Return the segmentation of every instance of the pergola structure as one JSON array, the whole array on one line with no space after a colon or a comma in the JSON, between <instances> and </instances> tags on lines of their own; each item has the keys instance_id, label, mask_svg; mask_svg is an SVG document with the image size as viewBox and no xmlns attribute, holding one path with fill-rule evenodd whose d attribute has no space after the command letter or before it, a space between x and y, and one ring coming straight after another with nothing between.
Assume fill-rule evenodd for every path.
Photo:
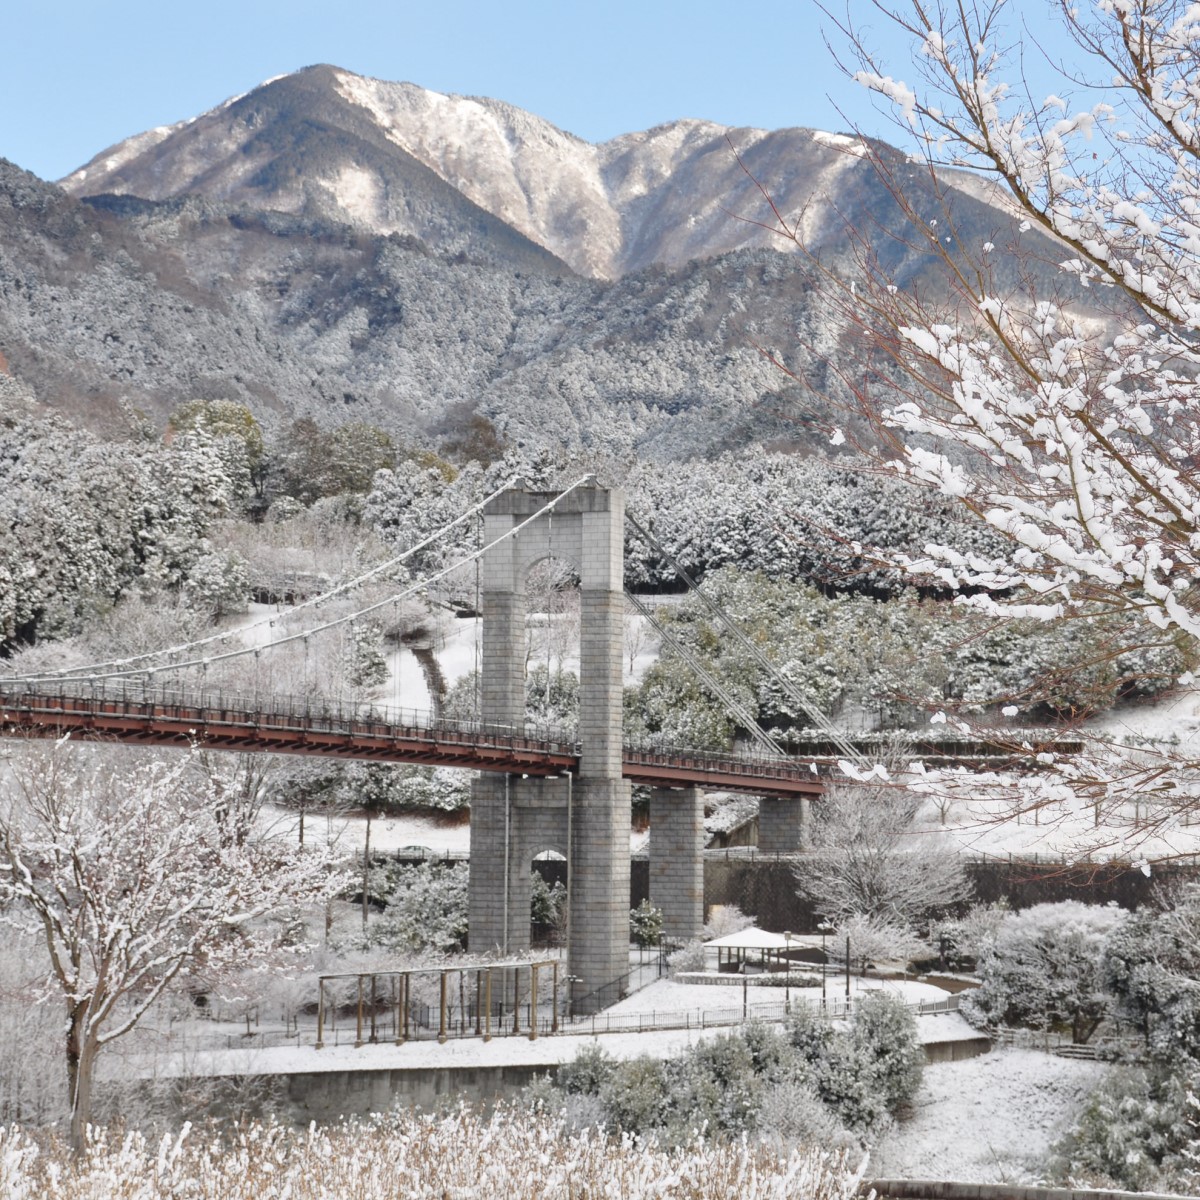
<instances>
[{"instance_id":1,"label":"pergola structure","mask_svg":"<svg viewBox=\"0 0 1200 1200\"><path fill-rule=\"evenodd\" d=\"M496 1035L526 1034L532 1041L538 1037L540 1023L545 1033L559 1031L559 959L512 959L393 971L331 974L319 976L316 1048L325 1046L326 1031L334 1032L340 1003L333 994L339 981L352 983L355 1030L354 1046L391 1040L397 1044L434 1036L442 1044L452 1037L480 1036L486 1042ZM413 999L413 977L436 979L438 996L436 1034L432 1020L432 1008ZM539 1022L538 1011L546 968L550 976L550 1015Z\"/></svg>"}]
</instances>

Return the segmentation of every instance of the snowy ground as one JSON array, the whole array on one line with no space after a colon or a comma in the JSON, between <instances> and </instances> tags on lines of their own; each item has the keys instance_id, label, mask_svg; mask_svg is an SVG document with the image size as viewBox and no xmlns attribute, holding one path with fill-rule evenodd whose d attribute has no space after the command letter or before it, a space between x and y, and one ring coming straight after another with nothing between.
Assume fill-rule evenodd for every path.
<instances>
[{"instance_id":1,"label":"snowy ground","mask_svg":"<svg viewBox=\"0 0 1200 1200\"><path fill-rule=\"evenodd\" d=\"M1005 1048L971 1060L927 1066L911 1119L896 1126L872 1152L869 1174L876 1178L954 1179L968 1182L1028 1184L1040 1181L1050 1145L1071 1126L1095 1086L1109 1068L1097 1063L1058 1058L1040 1051Z\"/></svg>"},{"instance_id":2,"label":"snowy ground","mask_svg":"<svg viewBox=\"0 0 1200 1200\"><path fill-rule=\"evenodd\" d=\"M391 852L407 849L424 851L433 856L467 857L469 850L470 822L416 814L401 814L395 816L373 817L370 822L370 844L373 850ZM348 853L362 851L367 835L367 820L362 814L341 814L330 816L309 813L305 818L305 842L329 842ZM299 814L291 810L269 807L266 811L266 818L272 833L298 840Z\"/></svg>"},{"instance_id":3,"label":"snowy ground","mask_svg":"<svg viewBox=\"0 0 1200 1200\"><path fill-rule=\"evenodd\" d=\"M739 986L716 986L705 984L684 984L663 978L641 989L604 1011L613 1015L642 1014L656 1012L714 1012L742 1008L744 990ZM933 985L914 981L887 981L851 975L851 996L883 989L913 1004L922 1001L945 1001L948 992ZM745 990L745 1001L751 1016L757 1009L778 1011L784 1000L784 988L747 986ZM820 988L789 988L791 1003L796 1004L803 1000L820 1004ZM845 997L845 976L829 975L826 993L831 1002Z\"/></svg>"}]
</instances>

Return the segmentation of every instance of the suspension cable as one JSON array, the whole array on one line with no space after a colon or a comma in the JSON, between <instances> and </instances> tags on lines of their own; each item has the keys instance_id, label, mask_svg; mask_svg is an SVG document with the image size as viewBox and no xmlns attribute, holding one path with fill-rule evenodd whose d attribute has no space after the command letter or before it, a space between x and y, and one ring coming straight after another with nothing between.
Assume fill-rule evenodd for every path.
<instances>
[{"instance_id":1,"label":"suspension cable","mask_svg":"<svg viewBox=\"0 0 1200 1200\"><path fill-rule=\"evenodd\" d=\"M532 515L469 555L404 590L350 614L255 647L245 647L219 654L152 667L96 672L84 677L81 682L146 676L235 659L277 648L359 620L389 605L417 594L511 538L550 511L568 494L593 479L590 474L576 481ZM0 682L46 683L58 681L61 677L56 672L43 675L32 675L0 680ZM125 660L122 666L133 660Z\"/></svg>"},{"instance_id":2,"label":"suspension cable","mask_svg":"<svg viewBox=\"0 0 1200 1200\"><path fill-rule=\"evenodd\" d=\"M266 616L235 631L229 630L139 655L120 659L106 660L77 667L63 668L37 675L0 677L1 682L17 682L35 679L48 681L57 678L86 677L107 667L124 667L149 660L177 654L185 654L204 646L219 643L227 644L232 635L244 635L263 626L274 627L277 616ZM400 554L327 591L290 607L288 617L310 607L318 607L332 599L399 565L465 521L474 517L489 503L509 488L515 480L510 479L496 491ZM177 664L166 664L154 670L172 669Z\"/></svg>"},{"instance_id":3,"label":"suspension cable","mask_svg":"<svg viewBox=\"0 0 1200 1200\"><path fill-rule=\"evenodd\" d=\"M822 711L811 704L799 690L761 651L746 635L723 608L703 592L674 555L627 510L626 518L634 529L671 567L677 576L694 592L752 656L757 664L773 678L830 742L850 761L866 762L866 757L851 742L847 740Z\"/></svg>"},{"instance_id":4,"label":"suspension cable","mask_svg":"<svg viewBox=\"0 0 1200 1200\"><path fill-rule=\"evenodd\" d=\"M725 686L718 681L701 665L699 661L652 613L636 596L626 590L625 595L638 612L648 620L662 638L701 679L704 684L739 722L750 736L772 755L784 758L788 757L783 750L767 732L760 727L756 719L732 694Z\"/></svg>"}]
</instances>

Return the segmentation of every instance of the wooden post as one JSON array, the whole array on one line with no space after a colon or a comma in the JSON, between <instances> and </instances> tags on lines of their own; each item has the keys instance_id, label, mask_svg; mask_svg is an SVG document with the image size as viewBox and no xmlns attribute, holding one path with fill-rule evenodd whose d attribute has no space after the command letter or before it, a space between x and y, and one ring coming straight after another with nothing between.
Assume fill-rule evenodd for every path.
<instances>
[{"instance_id":1,"label":"wooden post","mask_svg":"<svg viewBox=\"0 0 1200 1200\"><path fill-rule=\"evenodd\" d=\"M377 1020L376 1009L377 1005L376 986L376 977L373 973L370 977L370 1026L371 1028L370 1039L371 1044L376 1044L378 1040L377 1033Z\"/></svg>"},{"instance_id":2,"label":"wooden post","mask_svg":"<svg viewBox=\"0 0 1200 1200\"><path fill-rule=\"evenodd\" d=\"M395 1043L398 1045L403 1043L402 1021L403 993L403 976L392 975L392 994L394 1015Z\"/></svg>"},{"instance_id":3,"label":"wooden post","mask_svg":"<svg viewBox=\"0 0 1200 1200\"><path fill-rule=\"evenodd\" d=\"M447 972L443 969L440 973L439 1033L438 1038L439 1044L444 1044L447 1039L446 1029L447 1017Z\"/></svg>"},{"instance_id":4,"label":"wooden post","mask_svg":"<svg viewBox=\"0 0 1200 1200\"><path fill-rule=\"evenodd\" d=\"M529 1040L536 1040L538 1035L537 1026L538 982L538 964L534 963L530 965L531 990L530 1005Z\"/></svg>"},{"instance_id":5,"label":"wooden post","mask_svg":"<svg viewBox=\"0 0 1200 1200\"><path fill-rule=\"evenodd\" d=\"M513 967L512 971L514 983L513 1010L513 1034L519 1033L519 1014L520 1010L519 1001L519 967Z\"/></svg>"},{"instance_id":6,"label":"wooden post","mask_svg":"<svg viewBox=\"0 0 1200 1200\"><path fill-rule=\"evenodd\" d=\"M360 973L357 978L356 1034L355 1047L357 1048L363 1046L363 977Z\"/></svg>"},{"instance_id":7,"label":"wooden post","mask_svg":"<svg viewBox=\"0 0 1200 1200\"><path fill-rule=\"evenodd\" d=\"M486 1043L491 1040L491 1011L492 989L492 972L490 967L485 969L485 997L484 1002L485 1022L483 1039Z\"/></svg>"},{"instance_id":8,"label":"wooden post","mask_svg":"<svg viewBox=\"0 0 1200 1200\"><path fill-rule=\"evenodd\" d=\"M319 991L317 1021L317 1032L316 1049L323 1048L324 1044L325 996L325 981L323 977L319 979Z\"/></svg>"},{"instance_id":9,"label":"wooden post","mask_svg":"<svg viewBox=\"0 0 1200 1200\"><path fill-rule=\"evenodd\" d=\"M482 972L477 969L476 976L476 988L475 999L476 1015L475 1032L476 1036L480 1036L482 1032L482 1010L481 1006L482 996Z\"/></svg>"},{"instance_id":10,"label":"wooden post","mask_svg":"<svg viewBox=\"0 0 1200 1200\"><path fill-rule=\"evenodd\" d=\"M410 1033L410 1018L411 982L410 973L405 972L402 979L403 1023L404 1038L407 1040Z\"/></svg>"},{"instance_id":11,"label":"wooden post","mask_svg":"<svg viewBox=\"0 0 1200 1200\"><path fill-rule=\"evenodd\" d=\"M559 1028L558 997L559 964L556 959L553 964L552 975L552 1021L551 1028L552 1032L557 1033Z\"/></svg>"}]
</instances>

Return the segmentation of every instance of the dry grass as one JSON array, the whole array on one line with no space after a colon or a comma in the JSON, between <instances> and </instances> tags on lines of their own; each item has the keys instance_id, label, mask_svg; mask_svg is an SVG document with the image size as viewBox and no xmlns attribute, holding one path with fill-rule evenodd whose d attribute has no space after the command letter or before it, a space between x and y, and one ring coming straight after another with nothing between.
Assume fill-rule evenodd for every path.
<instances>
[{"instance_id":1,"label":"dry grass","mask_svg":"<svg viewBox=\"0 0 1200 1200\"><path fill-rule=\"evenodd\" d=\"M341 1127L297 1132L281 1126L255 1124L219 1140L188 1129L155 1145L137 1133L119 1136L97 1129L86 1158L72 1163L60 1141L35 1138L16 1128L0 1128L0 1195L9 1200L285 1200L391 1200L489 1200L529 1200L657 1197L672 1200L850 1200L859 1181L842 1154L818 1150L776 1151L750 1143L696 1142L687 1148L668 1151L630 1139L611 1139L593 1131L569 1135L556 1120L524 1111L501 1111L486 1120L464 1109L437 1115L399 1114Z\"/></svg>"}]
</instances>

